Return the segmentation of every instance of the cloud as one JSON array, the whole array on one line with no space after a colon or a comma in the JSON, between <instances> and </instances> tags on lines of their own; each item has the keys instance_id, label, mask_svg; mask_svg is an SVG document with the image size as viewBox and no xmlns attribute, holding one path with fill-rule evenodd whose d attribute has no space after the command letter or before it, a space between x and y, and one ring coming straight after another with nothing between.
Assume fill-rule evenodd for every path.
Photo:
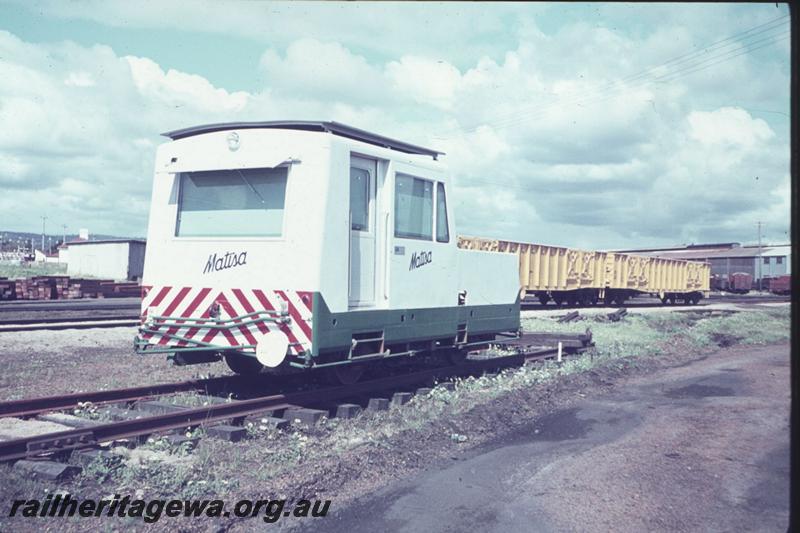
<instances>
[{"instance_id":1,"label":"cloud","mask_svg":"<svg viewBox=\"0 0 800 533\"><path fill-rule=\"evenodd\" d=\"M142 95L151 100L158 100L171 107L187 106L197 109L215 112L234 112L242 110L247 104L248 94L241 91L230 93L222 88L216 88L207 80L201 76L189 74L172 69L165 72L153 61L147 58L128 56L124 58L130 66L133 81L136 87Z\"/></svg>"},{"instance_id":2,"label":"cloud","mask_svg":"<svg viewBox=\"0 0 800 533\"><path fill-rule=\"evenodd\" d=\"M54 0L32 0L19 4L35 13L43 13L68 21L90 21L120 30L143 29L190 32L245 37L264 46L285 48L302 36L314 36L322 42L336 42L349 49L369 50L385 59L393 59L405 54L424 55L434 48L442 58L467 64L481 54L503 54L502 38L517 25L520 16L537 12L540 7L497 3L488 8L480 2L452 4L431 2L425 5L405 2L361 2L349 4L344 2L259 2L233 1L227 2L180 0L165 2L148 1L132 3L121 0L87 0L78 7Z\"/></svg>"},{"instance_id":3,"label":"cloud","mask_svg":"<svg viewBox=\"0 0 800 533\"><path fill-rule=\"evenodd\" d=\"M731 145L741 149L751 149L776 135L763 119L753 119L747 111L737 108L724 107L711 112L694 111L689 114L688 119L690 128L689 137L706 145Z\"/></svg>"},{"instance_id":4,"label":"cloud","mask_svg":"<svg viewBox=\"0 0 800 533\"><path fill-rule=\"evenodd\" d=\"M457 68L441 60L412 56L404 56L398 61L391 61L386 67L386 74L396 90L411 98L418 103L426 105L431 105L448 110L452 108L454 96L461 82L461 75Z\"/></svg>"},{"instance_id":5,"label":"cloud","mask_svg":"<svg viewBox=\"0 0 800 533\"><path fill-rule=\"evenodd\" d=\"M26 163L18 157L0 153L0 187L15 188L22 185L30 170L30 165Z\"/></svg>"},{"instance_id":6,"label":"cloud","mask_svg":"<svg viewBox=\"0 0 800 533\"><path fill-rule=\"evenodd\" d=\"M67 77L64 81L64 84L68 86L83 87L91 87L95 85L95 81L91 74L87 72L70 72Z\"/></svg>"},{"instance_id":7,"label":"cloud","mask_svg":"<svg viewBox=\"0 0 800 533\"><path fill-rule=\"evenodd\" d=\"M382 73L370 65L365 58L353 53L337 42L321 42L315 39L304 38L295 41L290 44L283 55L274 49L267 49L260 59L260 66L266 73L266 86L278 95L295 97L299 96L345 102L373 103L382 99Z\"/></svg>"},{"instance_id":8,"label":"cloud","mask_svg":"<svg viewBox=\"0 0 800 533\"><path fill-rule=\"evenodd\" d=\"M21 209L1 201L16 222L30 227L42 211L100 232L143 235L146 222L154 153L159 132L205 122L282 119L332 119L397 138L443 150L455 184L449 199L459 210L454 215L463 233L595 248L667 244L693 240L746 240L751 222L762 218L780 236L789 225L788 202L789 127L780 114L760 114L759 109L788 113L788 57L786 49L775 46L767 57L740 56L712 68L664 82L657 79L674 71L647 69L765 18L760 15L744 25L730 16L731 6L699 9L707 18L698 21L658 5L645 25L634 16L641 8L602 7L597 19L571 20L560 6L505 6L495 11L459 4L425 6L318 4L210 4L188 10L178 2L161 5L97 4L95 10L46 3L65 21L88 18L119 29L183 26L185 30L248 36L258 45L258 63L242 66L263 83L252 91L233 91L225 81L213 83L194 69L168 68L143 52L120 54L109 46L26 42L5 31L0 37L0 122L16 127L0 129L0 197L10 190ZM710 13L724 13L725 27L705 27Z\"/></svg>"}]
</instances>

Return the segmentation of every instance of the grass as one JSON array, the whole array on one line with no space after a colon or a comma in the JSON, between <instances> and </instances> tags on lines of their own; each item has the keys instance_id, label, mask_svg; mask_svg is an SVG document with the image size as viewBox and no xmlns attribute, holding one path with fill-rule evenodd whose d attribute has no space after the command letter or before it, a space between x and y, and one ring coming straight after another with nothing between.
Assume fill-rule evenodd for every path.
<instances>
[{"instance_id":1,"label":"grass","mask_svg":"<svg viewBox=\"0 0 800 533\"><path fill-rule=\"evenodd\" d=\"M366 414L352 420L326 419L313 428L293 427L284 431L256 422L248 426L248 440L237 443L202 438L194 451L160 440L153 440L133 450L116 448L114 460L90 465L75 483L76 489L101 494L145 492L147 496L235 498L259 486L267 490L289 472L308 462L340 457L344 453L367 446L378 447L391 446L392 440L414 438L414 431L436 428L436 421L446 424L474 408L515 392L602 367L621 369L644 359L672 353L686 353L691 350L715 348L725 343L755 345L788 341L790 332L790 319L788 306L760 311L747 311L725 316L703 317L699 314L671 313L628 315L620 323L613 323L601 316L579 322L560 324L548 318L523 318L523 327L529 331L583 332L590 326L596 345L594 352L567 359L560 365L553 363L506 370L494 376L472 377L458 380L453 391L438 386L428 395L416 396L402 408ZM32 485L3 465L0 469L0 481L21 496ZM470 444L475 435L456 427L443 436L455 448ZM202 430L195 430L190 436L202 436Z\"/></svg>"},{"instance_id":2,"label":"grass","mask_svg":"<svg viewBox=\"0 0 800 533\"><path fill-rule=\"evenodd\" d=\"M63 263L36 263L18 264L0 263L0 277L6 277L10 279L15 279L26 278L34 276L41 276L67 274L67 264Z\"/></svg>"}]
</instances>

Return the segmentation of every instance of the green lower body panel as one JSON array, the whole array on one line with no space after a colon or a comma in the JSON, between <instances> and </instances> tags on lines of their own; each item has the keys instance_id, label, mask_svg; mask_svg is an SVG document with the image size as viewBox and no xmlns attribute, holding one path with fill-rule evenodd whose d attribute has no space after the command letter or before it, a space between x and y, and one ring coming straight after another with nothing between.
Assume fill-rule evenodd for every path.
<instances>
[{"instance_id":1,"label":"green lower body panel","mask_svg":"<svg viewBox=\"0 0 800 533\"><path fill-rule=\"evenodd\" d=\"M468 337L519 331L520 324L520 299L513 303L498 305L466 306L388 310L363 310L332 313L319 292L313 294L312 343L312 356L316 357L322 354L348 351L351 347L354 336L369 334L381 336L386 345L445 339L453 339L465 332Z\"/></svg>"}]
</instances>

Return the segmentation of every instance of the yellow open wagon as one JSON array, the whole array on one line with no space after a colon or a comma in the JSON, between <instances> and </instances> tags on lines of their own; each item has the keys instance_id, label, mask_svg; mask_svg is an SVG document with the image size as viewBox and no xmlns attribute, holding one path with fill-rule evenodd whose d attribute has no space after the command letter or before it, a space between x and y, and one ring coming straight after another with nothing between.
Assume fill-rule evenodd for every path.
<instances>
[{"instance_id":1,"label":"yellow open wagon","mask_svg":"<svg viewBox=\"0 0 800 533\"><path fill-rule=\"evenodd\" d=\"M458 246L462 248L505 253L514 253L518 255L520 284L525 296L536 297L543 304L553 301L558 305L563 303L578 304L593 304L602 299L607 303L623 304L626 299L641 294L649 294L659 297L665 303L673 303L681 300L687 303L696 303L709 291L710 275L710 265L706 263L597 251L587 251L555 246L474 237L458 236Z\"/></svg>"}]
</instances>

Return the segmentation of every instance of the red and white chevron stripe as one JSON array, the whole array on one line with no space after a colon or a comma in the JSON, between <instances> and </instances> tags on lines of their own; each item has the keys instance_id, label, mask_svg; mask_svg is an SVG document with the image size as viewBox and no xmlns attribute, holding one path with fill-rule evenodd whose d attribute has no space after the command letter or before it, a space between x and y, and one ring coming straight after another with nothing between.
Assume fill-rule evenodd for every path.
<instances>
[{"instance_id":1,"label":"red and white chevron stripe","mask_svg":"<svg viewBox=\"0 0 800 533\"><path fill-rule=\"evenodd\" d=\"M288 338L292 352L298 354L311 349L312 293L305 291L254 289L221 289L163 286L142 286L142 324L152 310L156 315L184 318L209 318L210 307L216 302L220 308L220 319L228 319L258 311L280 310L283 301L291 319L287 325L266 321L221 330L205 328L201 325L162 327L154 326L148 329L157 329L159 333L143 333L140 337L152 344L182 346L191 345L185 340L176 341L173 336L191 340L199 340L224 348L256 344L258 335L279 331Z\"/></svg>"}]
</instances>

